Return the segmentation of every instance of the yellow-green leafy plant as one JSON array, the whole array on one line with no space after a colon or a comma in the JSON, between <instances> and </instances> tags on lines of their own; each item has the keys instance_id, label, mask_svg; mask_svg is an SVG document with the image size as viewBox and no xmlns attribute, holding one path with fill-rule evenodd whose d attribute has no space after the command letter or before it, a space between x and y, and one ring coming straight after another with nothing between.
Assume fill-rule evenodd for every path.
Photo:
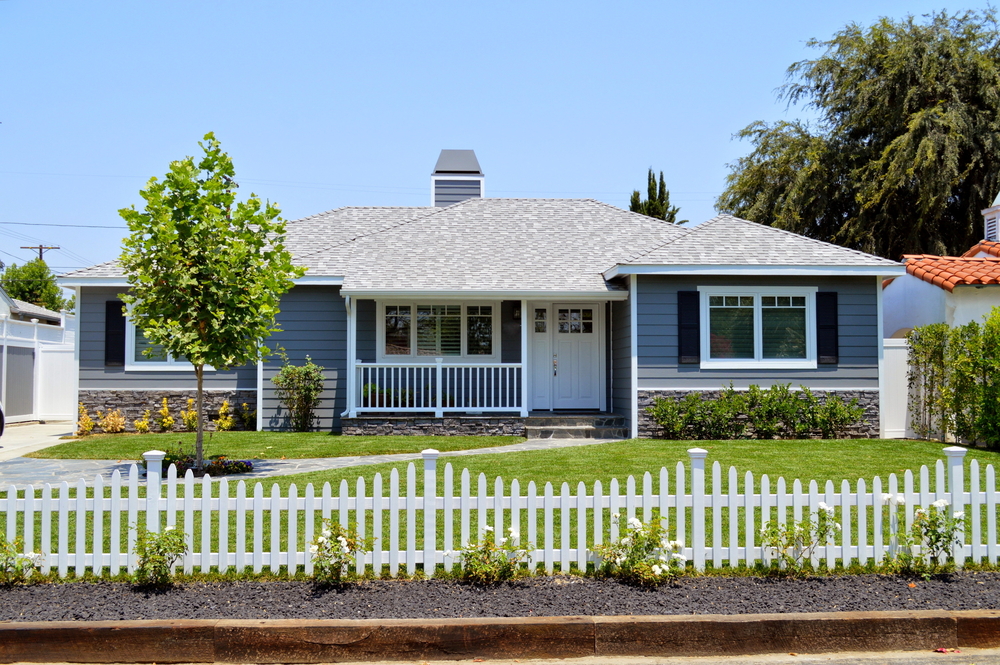
<instances>
[{"instance_id":1,"label":"yellow-green leafy plant","mask_svg":"<svg viewBox=\"0 0 1000 665\"><path fill-rule=\"evenodd\" d=\"M188 551L183 532L177 530L172 526L167 526L161 533L152 532L143 527L136 527L137 536L133 552L137 558L133 581L140 586L165 586L171 583L174 563Z\"/></svg>"},{"instance_id":2,"label":"yellow-green leafy plant","mask_svg":"<svg viewBox=\"0 0 1000 665\"><path fill-rule=\"evenodd\" d=\"M95 422L93 420L88 414L86 408L82 402L79 402L79 418L77 424L77 436L85 436L91 434L95 426Z\"/></svg>"},{"instance_id":3,"label":"yellow-green leafy plant","mask_svg":"<svg viewBox=\"0 0 1000 665\"><path fill-rule=\"evenodd\" d=\"M766 523L761 532L761 544L785 574L796 575L801 573L819 546L825 545L837 534L841 531L841 525L834 520L834 508L820 501L817 510L808 517L798 521L790 521L784 524L771 520Z\"/></svg>"},{"instance_id":4,"label":"yellow-green leafy plant","mask_svg":"<svg viewBox=\"0 0 1000 665\"><path fill-rule=\"evenodd\" d=\"M374 543L374 538L359 536L355 527L345 528L324 518L320 533L311 543L309 549L314 565L314 579L321 584L339 584L349 573L349 565L354 562L358 555L363 555L370 551Z\"/></svg>"},{"instance_id":5,"label":"yellow-green leafy plant","mask_svg":"<svg viewBox=\"0 0 1000 665\"><path fill-rule=\"evenodd\" d=\"M228 400L224 400L219 410L218 418L214 421L215 427L217 431L228 431L232 429L235 423L235 417L232 415L230 406Z\"/></svg>"},{"instance_id":6,"label":"yellow-green leafy plant","mask_svg":"<svg viewBox=\"0 0 1000 665\"><path fill-rule=\"evenodd\" d=\"M164 397L162 401L162 406L157 413L156 423L158 428L161 432L167 432L171 431L175 422L174 418L170 414L167 397Z\"/></svg>"},{"instance_id":7,"label":"yellow-green leafy plant","mask_svg":"<svg viewBox=\"0 0 1000 665\"><path fill-rule=\"evenodd\" d=\"M257 409L250 409L248 403L243 402L240 409L237 414L240 420L242 429L245 431L256 431L256 423Z\"/></svg>"},{"instance_id":8,"label":"yellow-green leafy plant","mask_svg":"<svg viewBox=\"0 0 1000 665\"><path fill-rule=\"evenodd\" d=\"M669 540L667 531L662 525L658 515L654 515L650 522L645 524L635 517L627 519L625 533L617 541L594 546L595 552L602 558L597 570L598 576L614 578L630 584L649 587L659 585L679 575L686 565L686 558L683 554L683 543ZM622 518L618 513L612 516L613 524L619 524Z\"/></svg>"},{"instance_id":9,"label":"yellow-green leafy plant","mask_svg":"<svg viewBox=\"0 0 1000 665\"><path fill-rule=\"evenodd\" d=\"M146 409L144 412L142 417L133 421L133 426L136 432L144 434L150 432L150 410Z\"/></svg>"},{"instance_id":10,"label":"yellow-green leafy plant","mask_svg":"<svg viewBox=\"0 0 1000 665\"><path fill-rule=\"evenodd\" d=\"M491 585L514 578L523 571L522 563L530 560L529 550L535 549L531 543L522 548L519 541L519 534L512 526L508 531L508 536L497 538L492 527L486 526L479 540L469 544L455 553L460 565L459 578L465 581L483 585ZM452 552L446 552L444 556L451 556Z\"/></svg>"},{"instance_id":11,"label":"yellow-green leafy plant","mask_svg":"<svg viewBox=\"0 0 1000 665\"><path fill-rule=\"evenodd\" d=\"M126 424L126 420L121 411L117 410L109 410L103 414L99 410L97 413L100 426L105 433L120 433L125 431Z\"/></svg>"},{"instance_id":12,"label":"yellow-green leafy plant","mask_svg":"<svg viewBox=\"0 0 1000 665\"><path fill-rule=\"evenodd\" d=\"M189 431L196 431L198 424L198 414L194 407L195 402L194 398L188 398L186 410L182 409L180 412L181 421L184 428Z\"/></svg>"},{"instance_id":13,"label":"yellow-green leafy plant","mask_svg":"<svg viewBox=\"0 0 1000 665\"><path fill-rule=\"evenodd\" d=\"M0 586L9 586L27 582L33 575L43 556L35 553L22 554L23 548L23 542L19 537L9 542L4 535L0 533Z\"/></svg>"}]
</instances>

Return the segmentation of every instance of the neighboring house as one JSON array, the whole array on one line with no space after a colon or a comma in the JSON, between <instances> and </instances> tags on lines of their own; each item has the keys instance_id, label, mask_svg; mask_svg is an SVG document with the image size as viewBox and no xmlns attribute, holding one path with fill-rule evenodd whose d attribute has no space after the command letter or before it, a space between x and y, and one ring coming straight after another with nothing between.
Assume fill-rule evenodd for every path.
<instances>
[{"instance_id":1,"label":"neighboring house","mask_svg":"<svg viewBox=\"0 0 1000 665\"><path fill-rule=\"evenodd\" d=\"M76 417L76 379L78 371L74 356L75 316L66 312L59 313L12 298L0 287L0 399L8 423L38 420L68 420Z\"/></svg>"},{"instance_id":2,"label":"neighboring house","mask_svg":"<svg viewBox=\"0 0 1000 665\"><path fill-rule=\"evenodd\" d=\"M905 273L898 263L724 215L692 227L679 227L591 200L482 198L484 177L472 151L443 151L431 180L431 207L341 208L288 223L287 246L308 271L281 301L280 331L272 339L298 364L308 355L325 368L326 386L317 421L322 430L350 433L511 433L649 436L656 432L644 410L656 396L784 383L857 398L866 406L867 432L878 435L881 355L881 281ZM120 295L128 284L114 261L65 275L60 284L76 289L80 325L80 400L91 409L124 407L130 420L167 397L176 409L195 389L191 365L171 358L144 358L145 339L122 314ZM258 409L259 427L278 430L288 425L270 383L280 364L272 358L268 363L205 375L211 412L225 399Z\"/></svg>"}]
</instances>

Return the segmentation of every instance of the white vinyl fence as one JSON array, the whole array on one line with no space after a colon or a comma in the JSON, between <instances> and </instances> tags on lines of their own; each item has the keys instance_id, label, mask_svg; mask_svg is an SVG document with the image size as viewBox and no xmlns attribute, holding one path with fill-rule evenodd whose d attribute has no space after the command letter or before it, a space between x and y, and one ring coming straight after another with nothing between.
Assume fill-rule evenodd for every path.
<instances>
[{"instance_id":1,"label":"white vinyl fence","mask_svg":"<svg viewBox=\"0 0 1000 665\"><path fill-rule=\"evenodd\" d=\"M435 564L450 570L457 562L453 552L491 527L500 535L513 525L524 543L533 543L532 560L547 571L581 569L596 561L593 546L620 536L612 517L664 520L671 537L686 543L684 553L697 569L768 560L759 536L763 523L805 519L823 503L834 508L842 529L836 539L817 549L812 563L881 562L888 554L895 530L911 526L914 510L943 498L970 517L964 543L953 548L957 561L997 561L999 550L996 526L998 496L994 468L970 461L968 485L965 480L964 447L944 448L947 461L896 477L820 485L742 474L732 467L724 474L718 461L711 466L711 491L706 492L706 450L690 449L689 467L679 461L673 472L666 470L620 482L553 486L478 477L474 482L467 470L456 476L451 464L445 465L438 496L437 450L424 451L421 496L414 464L408 466L404 483L395 469L386 480L376 474L370 488L362 477L352 486L343 480L335 496L330 485L265 489L264 484L177 476L172 465L164 482L159 475L164 453L148 452L149 480L142 484L134 464L125 479L116 471L109 484L99 477L92 483L0 488L0 514L8 541L21 536L25 552L41 552L42 572L112 574L135 569L133 525L143 524L155 532L169 525L184 530L189 550L181 564L185 572L219 570L313 571L308 547L326 517L375 537L374 550L355 563L358 573L369 567L395 575ZM884 494L905 497L902 505L884 500Z\"/></svg>"}]
</instances>

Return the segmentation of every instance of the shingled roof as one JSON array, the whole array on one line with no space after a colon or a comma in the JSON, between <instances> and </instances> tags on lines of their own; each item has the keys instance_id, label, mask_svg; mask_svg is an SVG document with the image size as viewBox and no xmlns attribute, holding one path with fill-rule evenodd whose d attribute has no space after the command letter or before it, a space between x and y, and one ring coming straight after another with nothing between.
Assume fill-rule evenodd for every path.
<instances>
[{"instance_id":1,"label":"shingled roof","mask_svg":"<svg viewBox=\"0 0 1000 665\"><path fill-rule=\"evenodd\" d=\"M904 255L905 266L908 273L952 293L956 286L968 285L979 286L1000 284L1000 257L977 257L973 256L953 257L918 254L916 255Z\"/></svg>"}]
</instances>

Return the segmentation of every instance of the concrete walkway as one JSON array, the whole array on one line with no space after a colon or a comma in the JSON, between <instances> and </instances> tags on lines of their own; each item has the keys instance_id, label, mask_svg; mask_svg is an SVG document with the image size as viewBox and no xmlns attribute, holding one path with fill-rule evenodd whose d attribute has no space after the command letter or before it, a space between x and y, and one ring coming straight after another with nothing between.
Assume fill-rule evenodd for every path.
<instances>
[{"instance_id":1,"label":"concrete walkway","mask_svg":"<svg viewBox=\"0 0 1000 665\"><path fill-rule=\"evenodd\" d=\"M61 437L72 435L75 430L75 423L71 421L57 421L43 424L36 423L8 424L3 434L0 438L0 462L16 458L28 453L43 449L61 443Z\"/></svg>"},{"instance_id":2,"label":"concrete walkway","mask_svg":"<svg viewBox=\"0 0 1000 665\"><path fill-rule=\"evenodd\" d=\"M0 490L10 484L21 486L29 484L60 483L64 481L74 484L82 478L90 485L98 474L108 480L116 469L126 476L133 460L92 460L40 459L17 457L0 462ZM236 474L225 477L230 480L260 480L271 477L394 462L417 461L421 459L420 453L401 453L403 454L274 460L254 460L255 471L250 474ZM439 456L444 459L454 457L551 449L600 444L610 442L602 439L535 439L511 445L443 452ZM6 434L1 441L6 442Z\"/></svg>"}]
</instances>

